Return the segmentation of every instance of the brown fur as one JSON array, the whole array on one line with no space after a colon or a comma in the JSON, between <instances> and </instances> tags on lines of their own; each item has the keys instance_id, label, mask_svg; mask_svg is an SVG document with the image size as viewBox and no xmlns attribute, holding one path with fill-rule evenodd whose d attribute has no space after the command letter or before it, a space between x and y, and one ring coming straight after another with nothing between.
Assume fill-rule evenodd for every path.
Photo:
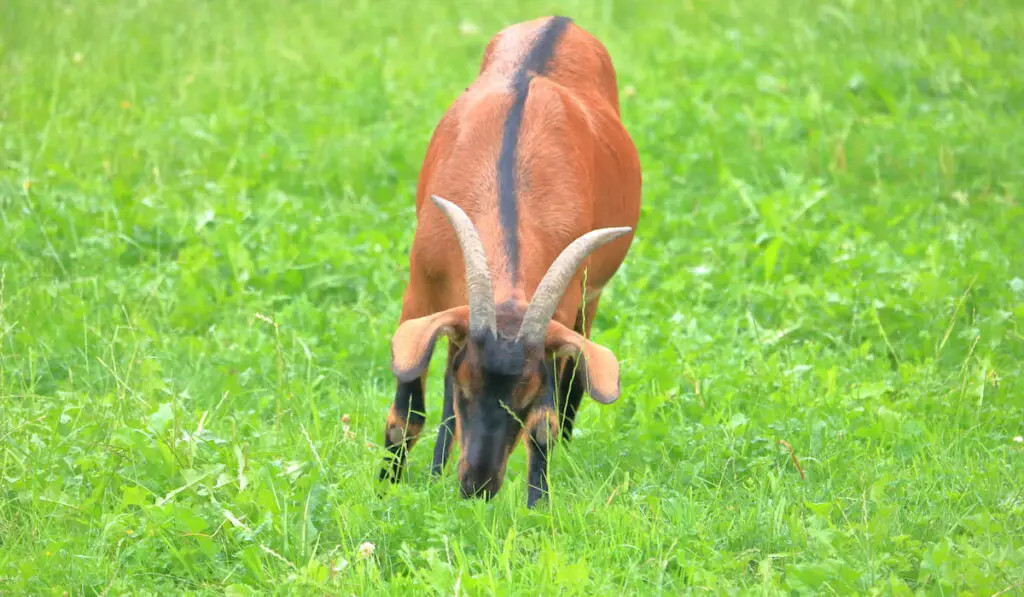
<instances>
[{"instance_id":1,"label":"brown fur","mask_svg":"<svg viewBox=\"0 0 1024 597\"><path fill-rule=\"evenodd\" d=\"M489 259L497 304L507 300L528 301L553 260L572 240L596 228L637 225L640 210L641 170L635 147L620 121L616 77L605 45L573 23L560 41L546 76L534 78L526 105L519 147L521 182L518 194L521 254L518 285L513 286L507 274L498 211L496 164L501 145L502 123L512 98L508 90L509 79L545 18L511 26L497 34L487 47L478 77L450 107L431 138L419 178L416 199L418 222L410 256L410 277L403 301L401 322L467 304L466 288L460 248L450 224L428 199L434 193L459 205L475 223ZM580 270L588 269L586 298L596 298L623 261L634 236L632 232L595 251ZM583 300L579 273L564 295L553 319L571 329Z\"/></svg>"}]
</instances>

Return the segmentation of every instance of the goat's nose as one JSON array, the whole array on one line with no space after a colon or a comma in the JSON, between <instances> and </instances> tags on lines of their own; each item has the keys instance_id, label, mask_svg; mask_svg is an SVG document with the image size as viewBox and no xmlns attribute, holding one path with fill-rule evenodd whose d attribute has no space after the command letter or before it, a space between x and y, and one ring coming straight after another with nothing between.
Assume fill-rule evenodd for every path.
<instances>
[{"instance_id":1,"label":"goat's nose","mask_svg":"<svg viewBox=\"0 0 1024 597\"><path fill-rule=\"evenodd\" d=\"M492 474L488 471L469 468L465 473L460 480L461 495L465 498L480 498L488 500L496 494L500 488L501 482Z\"/></svg>"}]
</instances>

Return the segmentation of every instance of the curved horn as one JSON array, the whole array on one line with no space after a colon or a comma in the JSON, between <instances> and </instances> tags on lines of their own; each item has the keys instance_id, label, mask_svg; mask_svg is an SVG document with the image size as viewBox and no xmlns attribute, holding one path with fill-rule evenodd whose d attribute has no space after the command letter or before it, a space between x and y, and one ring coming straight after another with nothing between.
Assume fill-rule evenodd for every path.
<instances>
[{"instance_id":1,"label":"curved horn","mask_svg":"<svg viewBox=\"0 0 1024 597\"><path fill-rule=\"evenodd\" d=\"M630 232L631 227L619 227L594 230L583 235L567 246L552 264L537 288L525 313L517 338L529 343L539 344L543 343L549 322L553 316L556 309L567 286L584 260L596 249Z\"/></svg>"},{"instance_id":2,"label":"curved horn","mask_svg":"<svg viewBox=\"0 0 1024 597\"><path fill-rule=\"evenodd\" d=\"M454 229L463 254L469 306L469 325L471 333L484 329L496 332L496 316L489 268L483 247L473 223L464 211L452 202L435 195L431 195L431 200L445 215Z\"/></svg>"}]
</instances>

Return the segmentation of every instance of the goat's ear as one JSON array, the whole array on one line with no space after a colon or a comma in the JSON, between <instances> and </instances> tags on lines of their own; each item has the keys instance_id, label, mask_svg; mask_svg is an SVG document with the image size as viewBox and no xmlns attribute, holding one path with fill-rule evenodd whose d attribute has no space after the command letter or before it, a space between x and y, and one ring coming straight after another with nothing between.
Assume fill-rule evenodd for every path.
<instances>
[{"instance_id":1,"label":"goat's ear","mask_svg":"<svg viewBox=\"0 0 1024 597\"><path fill-rule=\"evenodd\" d=\"M437 339L443 335L451 338L461 344L464 340L468 330L469 312L468 306L461 306L427 316L405 321L400 325L392 338L391 345L392 370L401 382L408 382L420 377L429 364Z\"/></svg>"},{"instance_id":2,"label":"goat's ear","mask_svg":"<svg viewBox=\"0 0 1024 597\"><path fill-rule=\"evenodd\" d=\"M619 364L613 352L607 348L591 341L580 334L553 320L548 326L545 349L556 354L577 357L582 356L584 379L587 393L596 401L605 404L612 403L618 399L620 391Z\"/></svg>"}]
</instances>

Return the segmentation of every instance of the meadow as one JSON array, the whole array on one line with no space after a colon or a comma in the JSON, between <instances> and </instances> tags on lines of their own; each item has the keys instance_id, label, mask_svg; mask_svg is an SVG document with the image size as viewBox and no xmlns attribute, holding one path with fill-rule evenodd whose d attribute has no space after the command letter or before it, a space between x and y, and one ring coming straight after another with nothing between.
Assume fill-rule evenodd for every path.
<instances>
[{"instance_id":1,"label":"meadow","mask_svg":"<svg viewBox=\"0 0 1024 597\"><path fill-rule=\"evenodd\" d=\"M441 595L798 594L829 595L1024 595L1024 92L1024 5L1014 0L740 0L631 3L624 0L489 3L247 0L6 0L0 13L0 595L393 595L405 590ZM624 120L644 167L644 207L632 252L603 298L594 337L621 360L623 397L606 407L585 398L573 442L555 448L549 502L527 510L524 450L513 453L505 486L491 502L460 499L454 466L436 481L428 473L441 404L441 350L431 368L426 436L411 454L406 481L390 488L378 485L385 419L394 389L387 348L397 322L413 229L415 181L429 135L448 105L474 77L488 37L507 24L548 14L569 15L606 44L618 70Z\"/></svg>"}]
</instances>

